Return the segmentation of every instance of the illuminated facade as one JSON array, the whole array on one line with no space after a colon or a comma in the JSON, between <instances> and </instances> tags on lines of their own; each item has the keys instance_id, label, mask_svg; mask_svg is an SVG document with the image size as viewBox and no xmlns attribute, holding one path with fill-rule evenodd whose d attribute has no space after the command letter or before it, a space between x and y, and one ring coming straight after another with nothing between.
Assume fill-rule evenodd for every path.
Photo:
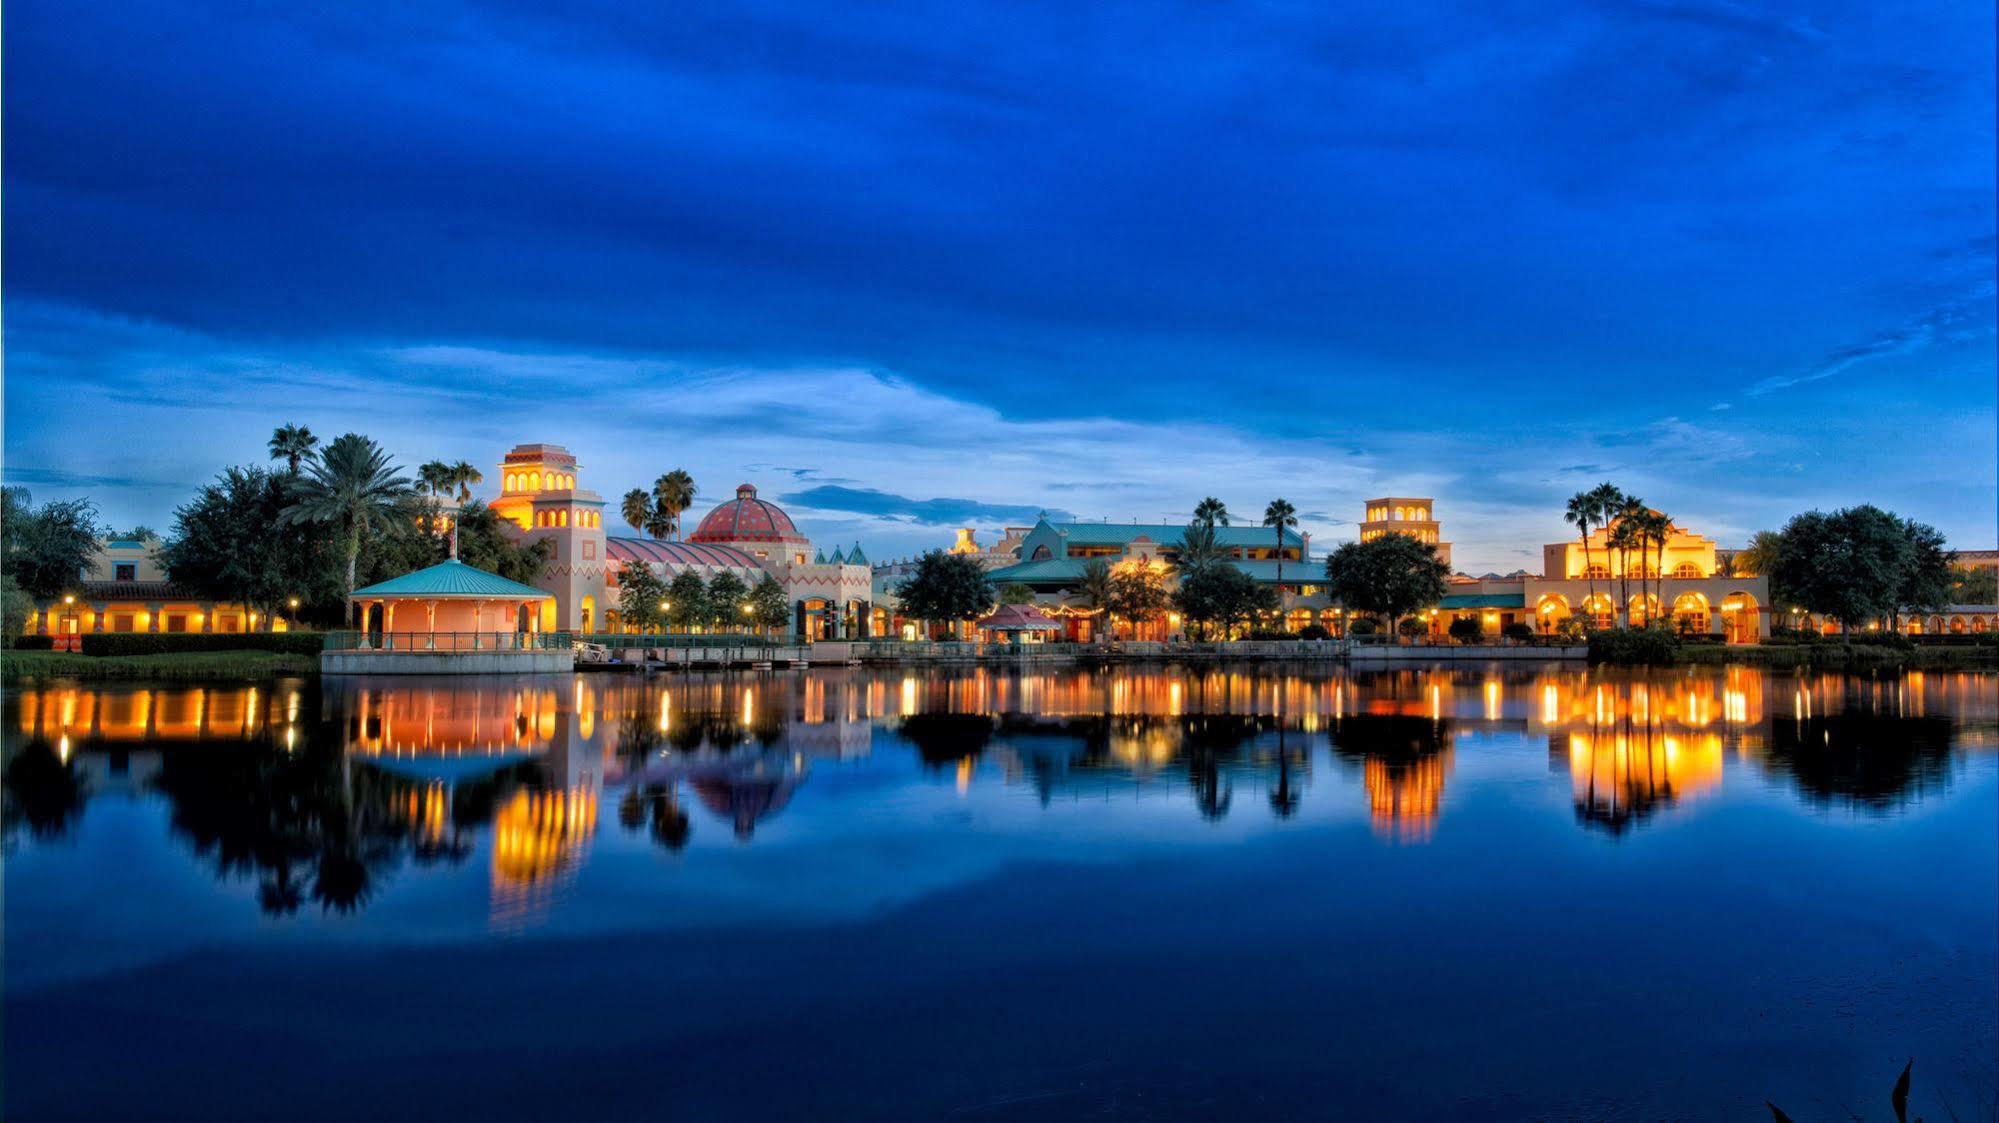
<instances>
[{"instance_id":1,"label":"illuminated facade","mask_svg":"<svg viewBox=\"0 0 1999 1123\"><path fill-rule=\"evenodd\" d=\"M691 569L706 581L725 571L753 587L768 573L782 586L793 609L793 633L810 641L886 634L887 614L872 603L871 568L859 545L826 558L778 506L760 498L748 482L707 513L684 542L611 535L605 529L602 497L580 485L581 469L574 455L560 445L536 443L518 445L503 458L499 472L502 494L491 506L513 525L517 541L550 540L555 554L535 584L553 596L542 607L540 631L619 632L619 574L627 562L649 566L663 582Z\"/></svg>"},{"instance_id":2,"label":"illuminated facade","mask_svg":"<svg viewBox=\"0 0 1999 1123\"><path fill-rule=\"evenodd\" d=\"M1434 500L1430 498L1385 497L1365 500L1365 517L1359 528L1360 541L1368 542L1390 533L1402 534L1435 546L1438 558L1448 566L1452 564L1451 544L1441 539L1441 528L1434 516Z\"/></svg>"},{"instance_id":3,"label":"illuminated facade","mask_svg":"<svg viewBox=\"0 0 1999 1123\"><path fill-rule=\"evenodd\" d=\"M102 541L77 589L52 600L35 604L22 626L28 634L73 634L99 632L140 633L236 633L265 630L286 631L290 623L282 616L269 620L249 607L200 597L171 583L159 561L157 540L113 539Z\"/></svg>"}]
</instances>

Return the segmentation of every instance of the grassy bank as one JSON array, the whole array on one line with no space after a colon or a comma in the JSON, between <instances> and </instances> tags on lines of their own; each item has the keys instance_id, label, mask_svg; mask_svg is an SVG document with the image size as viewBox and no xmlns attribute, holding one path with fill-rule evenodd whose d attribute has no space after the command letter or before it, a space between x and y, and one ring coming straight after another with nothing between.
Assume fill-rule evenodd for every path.
<instances>
[{"instance_id":1,"label":"grassy bank","mask_svg":"<svg viewBox=\"0 0 1999 1123\"><path fill-rule=\"evenodd\" d=\"M43 651L8 650L0 653L0 679L9 682L42 677L100 680L141 680L256 679L317 674L318 665L316 656L260 651L209 651L143 655L99 656Z\"/></svg>"},{"instance_id":2,"label":"grassy bank","mask_svg":"<svg viewBox=\"0 0 1999 1123\"><path fill-rule=\"evenodd\" d=\"M1776 645L1732 646L1721 644L1682 644L1672 662L1684 664L1748 664L1780 668L1815 667L1835 668L1934 669L1999 669L1999 649L1991 645L1967 646L1923 646L1904 649L1885 645L1828 643Z\"/></svg>"}]
</instances>

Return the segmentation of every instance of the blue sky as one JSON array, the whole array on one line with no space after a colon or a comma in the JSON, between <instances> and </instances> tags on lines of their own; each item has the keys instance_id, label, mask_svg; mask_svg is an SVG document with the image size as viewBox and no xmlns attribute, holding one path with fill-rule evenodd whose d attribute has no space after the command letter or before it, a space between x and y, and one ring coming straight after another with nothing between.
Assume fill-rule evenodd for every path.
<instances>
[{"instance_id":1,"label":"blue sky","mask_svg":"<svg viewBox=\"0 0 1999 1123\"><path fill-rule=\"evenodd\" d=\"M1367 495L1433 493L1463 569L1533 566L1569 492L1607 478L1726 542L1808 507L1871 501L1939 525L1961 547L1991 547L1995 536L1994 31L1989 8L1959 3L1781 5L1708 0L1384 6L885 4L836 13L824 5L199 5L17 5L5 36L5 478L48 498L88 493L112 523L165 526L189 489L227 463L257 459L274 424L370 433L410 463L439 456L489 466L517 440L566 443L607 497L684 465L710 500L751 479L823 542L862 540L877 558L948 541L951 525L1013 523L1041 509L1122 520L1178 517L1210 492L1245 513L1286 495L1320 542L1347 537Z\"/></svg>"}]
</instances>

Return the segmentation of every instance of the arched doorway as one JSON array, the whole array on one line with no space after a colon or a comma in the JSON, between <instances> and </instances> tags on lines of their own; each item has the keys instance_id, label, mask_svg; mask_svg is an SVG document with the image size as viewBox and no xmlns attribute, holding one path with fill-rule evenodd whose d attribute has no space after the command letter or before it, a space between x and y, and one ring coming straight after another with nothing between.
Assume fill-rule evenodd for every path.
<instances>
[{"instance_id":1,"label":"arched doorway","mask_svg":"<svg viewBox=\"0 0 1999 1123\"><path fill-rule=\"evenodd\" d=\"M1710 629L1710 618L1709 605L1705 596L1697 592L1682 593L1674 599L1672 610L1673 623L1676 629L1683 634L1706 634Z\"/></svg>"},{"instance_id":2,"label":"arched doorway","mask_svg":"<svg viewBox=\"0 0 1999 1123\"><path fill-rule=\"evenodd\" d=\"M591 633L595 617L595 608L594 597L586 594L582 599L579 616L579 631L586 634Z\"/></svg>"},{"instance_id":3,"label":"arched doorway","mask_svg":"<svg viewBox=\"0 0 1999 1123\"><path fill-rule=\"evenodd\" d=\"M1583 606L1583 615L1592 627L1600 629L1612 628L1616 626L1616 609L1614 601L1606 594L1596 594L1585 599Z\"/></svg>"},{"instance_id":4,"label":"arched doorway","mask_svg":"<svg viewBox=\"0 0 1999 1123\"><path fill-rule=\"evenodd\" d=\"M1723 616L1727 642L1739 644L1756 642L1759 636L1760 608L1755 598L1746 592L1736 591L1726 597L1721 607Z\"/></svg>"},{"instance_id":5,"label":"arched doorway","mask_svg":"<svg viewBox=\"0 0 1999 1123\"><path fill-rule=\"evenodd\" d=\"M1558 631L1563 621L1573 615L1567 598L1559 594L1546 594L1539 599L1536 610L1537 620L1542 634L1553 634Z\"/></svg>"},{"instance_id":6,"label":"arched doorway","mask_svg":"<svg viewBox=\"0 0 1999 1123\"><path fill-rule=\"evenodd\" d=\"M1632 627L1645 626L1657 618L1659 605L1657 597L1649 593L1635 595L1630 598L1627 605L1627 620Z\"/></svg>"}]
</instances>

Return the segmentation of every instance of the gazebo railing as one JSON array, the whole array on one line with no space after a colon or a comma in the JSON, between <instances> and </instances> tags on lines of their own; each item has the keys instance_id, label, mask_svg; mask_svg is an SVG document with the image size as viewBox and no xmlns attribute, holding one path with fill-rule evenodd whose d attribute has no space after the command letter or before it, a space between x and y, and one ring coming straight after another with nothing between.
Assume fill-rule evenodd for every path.
<instances>
[{"instance_id":1,"label":"gazebo railing","mask_svg":"<svg viewBox=\"0 0 1999 1123\"><path fill-rule=\"evenodd\" d=\"M481 631L469 632L400 632L333 631L325 633L324 651L373 651L411 653L527 652L565 649L572 645L570 634L558 632Z\"/></svg>"}]
</instances>

